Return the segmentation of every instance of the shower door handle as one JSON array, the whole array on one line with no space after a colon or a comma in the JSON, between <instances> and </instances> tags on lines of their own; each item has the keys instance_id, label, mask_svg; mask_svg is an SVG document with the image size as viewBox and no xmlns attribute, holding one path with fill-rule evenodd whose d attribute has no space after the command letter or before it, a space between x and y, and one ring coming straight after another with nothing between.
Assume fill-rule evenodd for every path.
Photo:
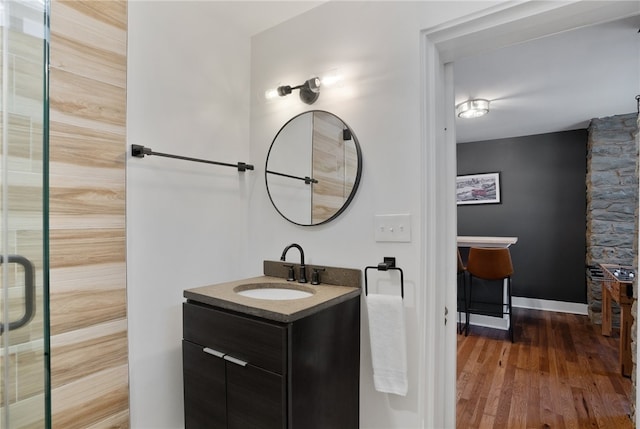
<instances>
[{"instance_id":1,"label":"shower door handle","mask_svg":"<svg viewBox=\"0 0 640 429\"><path fill-rule=\"evenodd\" d=\"M8 263L17 263L23 266L24 272L25 297L24 312L20 319L10 322L7 330L9 331L17 329L29 323L33 317L35 312L35 271L32 263L25 257L18 255L8 255ZM0 335L5 331L5 327L4 323L0 323ZM0 264L4 263L4 256L0 254Z\"/></svg>"}]
</instances>

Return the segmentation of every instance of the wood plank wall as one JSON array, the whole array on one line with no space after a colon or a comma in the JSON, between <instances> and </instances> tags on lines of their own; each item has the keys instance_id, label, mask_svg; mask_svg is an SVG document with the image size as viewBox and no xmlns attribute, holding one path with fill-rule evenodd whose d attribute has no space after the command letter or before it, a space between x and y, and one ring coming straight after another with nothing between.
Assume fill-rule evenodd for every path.
<instances>
[{"instance_id":1,"label":"wood plank wall","mask_svg":"<svg viewBox=\"0 0 640 429\"><path fill-rule=\"evenodd\" d=\"M53 428L129 428L128 369L126 297L125 194L126 125L127 1L67 1L53 0L51 4L50 83L50 273L52 417Z\"/></svg>"}]
</instances>

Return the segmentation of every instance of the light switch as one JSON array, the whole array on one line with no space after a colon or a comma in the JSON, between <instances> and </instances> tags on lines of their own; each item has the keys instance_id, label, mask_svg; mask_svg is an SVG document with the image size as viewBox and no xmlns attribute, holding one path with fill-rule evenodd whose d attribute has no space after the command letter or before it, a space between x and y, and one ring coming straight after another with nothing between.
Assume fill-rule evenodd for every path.
<instances>
[{"instance_id":1,"label":"light switch","mask_svg":"<svg viewBox=\"0 0 640 429\"><path fill-rule=\"evenodd\" d=\"M397 214L395 215L375 215L374 220L374 233L375 241L382 242L411 242L411 214Z\"/></svg>"}]
</instances>

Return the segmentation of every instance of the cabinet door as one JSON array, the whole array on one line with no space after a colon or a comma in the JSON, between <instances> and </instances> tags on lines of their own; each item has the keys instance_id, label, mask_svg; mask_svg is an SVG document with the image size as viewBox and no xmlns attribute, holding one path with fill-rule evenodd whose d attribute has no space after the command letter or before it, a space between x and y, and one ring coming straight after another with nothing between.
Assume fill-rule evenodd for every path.
<instances>
[{"instance_id":1,"label":"cabinet door","mask_svg":"<svg viewBox=\"0 0 640 429\"><path fill-rule=\"evenodd\" d=\"M204 428L217 429L227 428L226 409L226 388L225 361L219 357L213 356L203 351L203 347L188 341L183 341L184 410L185 416L185 429L200 429Z\"/></svg>"},{"instance_id":2,"label":"cabinet door","mask_svg":"<svg viewBox=\"0 0 640 429\"><path fill-rule=\"evenodd\" d=\"M286 402L285 398L286 392L284 377L279 375L250 365L242 366L227 362L227 383L228 429L284 429L286 422Z\"/></svg>"}]
</instances>

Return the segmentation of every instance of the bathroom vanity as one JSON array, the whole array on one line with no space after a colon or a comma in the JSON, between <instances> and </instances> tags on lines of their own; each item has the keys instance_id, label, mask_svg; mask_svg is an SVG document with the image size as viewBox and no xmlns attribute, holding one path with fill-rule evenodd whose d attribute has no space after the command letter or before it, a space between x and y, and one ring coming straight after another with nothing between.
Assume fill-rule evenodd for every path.
<instances>
[{"instance_id":1,"label":"bathroom vanity","mask_svg":"<svg viewBox=\"0 0 640 429\"><path fill-rule=\"evenodd\" d=\"M323 278L319 286L286 281L286 270L281 262L265 261L265 276L187 290L183 293L187 300L183 305L183 360L185 415L185 428L274 428L297 429L330 428L358 428L359 411L360 270L324 267ZM250 289L276 289L302 290L311 294L307 297L290 299L259 299L237 293ZM310 272L315 267L306 266Z\"/></svg>"}]
</instances>

